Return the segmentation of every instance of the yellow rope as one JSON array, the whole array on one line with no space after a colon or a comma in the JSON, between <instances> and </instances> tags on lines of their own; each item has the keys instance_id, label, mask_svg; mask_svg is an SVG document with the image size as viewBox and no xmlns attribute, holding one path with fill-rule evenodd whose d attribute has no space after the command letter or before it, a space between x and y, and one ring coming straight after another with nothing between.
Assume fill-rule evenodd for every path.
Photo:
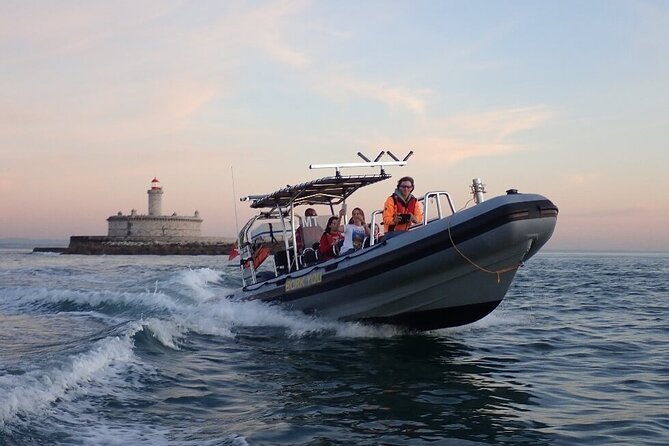
<instances>
[{"instance_id":1,"label":"yellow rope","mask_svg":"<svg viewBox=\"0 0 669 446\"><path fill-rule=\"evenodd\" d=\"M480 266L474 262L465 255L460 250L456 245L452 237L451 231L450 218L448 224L448 229L449 239L452 245L457 252L466 260L472 265L476 268L486 273L492 274L496 274L497 278L497 284L501 283L501 279L500 275L507 272L515 270L521 265L520 263L517 265L499 270L493 271ZM465 208L467 205L465 203Z\"/></svg>"}]
</instances>

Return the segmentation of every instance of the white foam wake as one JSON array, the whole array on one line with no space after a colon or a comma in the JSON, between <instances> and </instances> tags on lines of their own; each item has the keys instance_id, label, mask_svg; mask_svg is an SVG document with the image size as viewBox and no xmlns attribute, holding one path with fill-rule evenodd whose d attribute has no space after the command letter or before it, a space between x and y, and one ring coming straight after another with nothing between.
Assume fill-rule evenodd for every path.
<instances>
[{"instance_id":1,"label":"white foam wake","mask_svg":"<svg viewBox=\"0 0 669 446\"><path fill-rule=\"evenodd\" d=\"M173 280L169 281L169 286L179 286L191 299L193 306L185 306L172 314L177 324L182 324L182 331L191 331L201 334L226 337L233 337L236 329L244 327L263 327L284 328L289 336L299 337L326 336L364 338L391 337L406 333L401 329L385 326L373 326L357 323L346 323L308 315L301 312L287 310L283 307L258 301L245 301L233 300L222 297L235 291L221 285L228 278L229 273L207 268L181 270Z\"/></svg>"},{"instance_id":2,"label":"white foam wake","mask_svg":"<svg viewBox=\"0 0 669 446\"><path fill-rule=\"evenodd\" d=\"M140 306L156 309L173 310L178 308L182 305L174 301L171 297L160 291L129 292L105 290L101 291L89 290L84 291L65 289L52 289L44 287L18 287L4 290L11 298L11 304L17 309L36 305L70 303L85 306L96 307L107 304L134 307ZM8 308L10 298L4 302Z\"/></svg>"},{"instance_id":3,"label":"white foam wake","mask_svg":"<svg viewBox=\"0 0 669 446\"><path fill-rule=\"evenodd\" d=\"M273 305L258 301L241 301L221 298L214 300L209 300L192 309L191 313L185 316L184 322L194 331L202 334L232 336L236 328L247 327L265 327L284 328L289 336L299 337L322 336L349 337L391 337L400 334L402 330L386 326L371 326L363 324L342 322L305 314L297 311L292 311L278 305Z\"/></svg>"},{"instance_id":4,"label":"white foam wake","mask_svg":"<svg viewBox=\"0 0 669 446\"><path fill-rule=\"evenodd\" d=\"M173 282L186 288L189 292L189 296L195 301L200 302L215 296L218 291L211 285L220 283L222 277L220 272L210 268L201 268L197 269L190 269L179 272Z\"/></svg>"},{"instance_id":5,"label":"white foam wake","mask_svg":"<svg viewBox=\"0 0 669 446\"><path fill-rule=\"evenodd\" d=\"M87 352L71 356L67 362L59 366L54 366L47 370L38 370L19 375L8 375L0 376L0 428L13 421L20 415L31 415L38 414L49 409L53 403L63 400L68 401L96 386L107 386L110 380L117 379L128 366L135 362L133 352L133 343L129 335L104 339L95 344L94 348Z\"/></svg>"}]
</instances>

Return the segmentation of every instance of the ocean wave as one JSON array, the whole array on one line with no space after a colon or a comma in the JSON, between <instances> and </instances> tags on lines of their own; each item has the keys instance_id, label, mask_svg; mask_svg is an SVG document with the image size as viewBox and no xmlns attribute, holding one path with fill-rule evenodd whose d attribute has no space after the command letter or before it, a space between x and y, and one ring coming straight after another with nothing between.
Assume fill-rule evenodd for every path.
<instances>
[{"instance_id":1,"label":"ocean wave","mask_svg":"<svg viewBox=\"0 0 669 446\"><path fill-rule=\"evenodd\" d=\"M244 301L222 298L211 299L203 303L187 316L184 322L188 322L190 328L200 334L233 336L235 331L243 328L264 327L283 328L286 336L298 338L320 336L330 336L348 338L383 338L396 336L407 333L400 328L388 326L368 325L356 322L343 322L293 311L277 305L256 301Z\"/></svg>"},{"instance_id":2,"label":"ocean wave","mask_svg":"<svg viewBox=\"0 0 669 446\"><path fill-rule=\"evenodd\" d=\"M208 268L190 269L178 272L170 282L186 288L190 291L189 295L196 301L196 305L186 308L179 315L181 323L189 330L199 334L227 337L234 337L238 329L260 327L284 328L286 336L299 338L303 337L324 336L363 338L391 337L407 333L400 328L387 326L372 326L355 322L343 322L309 315L277 305L258 301L235 300L222 297L234 291L237 278L237 269L229 267L227 272Z\"/></svg>"},{"instance_id":3,"label":"ocean wave","mask_svg":"<svg viewBox=\"0 0 669 446\"><path fill-rule=\"evenodd\" d=\"M201 302L211 298L222 292L231 291L233 290L224 286L227 281L228 275L214 269L208 268L204 268L192 269L188 269L178 271L164 283L164 287L173 291L180 291L186 296L196 302Z\"/></svg>"},{"instance_id":4,"label":"ocean wave","mask_svg":"<svg viewBox=\"0 0 669 446\"><path fill-rule=\"evenodd\" d=\"M80 395L89 394L98 386L103 392L112 381L124 382L123 374L130 368L139 366L133 355L133 342L130 336L107 338L96 342L89 351L67 357L62 362L60 366L53 366L46 370L36 370L18 375L9 375L0 376L0 428L4 429L7 424L54 410L54 406L64 401L70 401Z\"/></svg>"},{"instance_id":5,"label":"ocean wave","mask_svg":"<svg viewBox=\"0 0 669 446\"><path fill-rule=\"evenodd\" d=\"M27 309L38 309L42 308L50 310L71 311L84 311L92 309L96 309L111 313L116 313L130 310L134 312L164 310L173 311L184 306L176 301L170 296L158 290L138 292L131 292L104 290L99 291L89 290L57 289L42 287L10 287L3 289L4 298L1 303L4 310L17 311Z\"/></svg>"},{"instance_id":6,"label":"ocean wave","mask_svg":"<svg viewBox=\"0 0 669 446\"><path fill-rule=\"evenodd\" d=\"M173 350L180 350L180 341L190 329L179 321L173 320L163 320L155 318L149 318L149 319L135 323L136 328L130 333L138 347L153 349L156 345Z\"/></svg>"}]
</instances>

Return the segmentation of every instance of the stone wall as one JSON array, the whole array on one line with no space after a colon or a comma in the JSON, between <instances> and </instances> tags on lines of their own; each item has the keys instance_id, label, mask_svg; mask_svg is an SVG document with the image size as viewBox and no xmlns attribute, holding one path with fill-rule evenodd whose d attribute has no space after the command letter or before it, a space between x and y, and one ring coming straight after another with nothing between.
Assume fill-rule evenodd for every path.
<instances>
[{"instance_id":1,"label":"stone wall","mask_svg":"<svg viewBox=\"0 0 669 446\"><path fill-rule=\"evenodd\" d=\"M105 254L109 255L120 254L128 255L143 254L166 255L226 255L230 253L235 240L231 238L199 237L119 237L97 236L72 236L68 247L64 254L89 254L94 255Z\"/></svg>"},{"instance_id":2,"label":"stone wall","mask_svg":"<svg viewBox=\"0 0 669 446\"><path fill-rule=\"evenodd\" d=\"M159 216L157 217L141 215L112 216L108 218L108 237L199 237L201 232L201 227L202 219L195 217L173 216Z\"/></svg>"}]
</instances>

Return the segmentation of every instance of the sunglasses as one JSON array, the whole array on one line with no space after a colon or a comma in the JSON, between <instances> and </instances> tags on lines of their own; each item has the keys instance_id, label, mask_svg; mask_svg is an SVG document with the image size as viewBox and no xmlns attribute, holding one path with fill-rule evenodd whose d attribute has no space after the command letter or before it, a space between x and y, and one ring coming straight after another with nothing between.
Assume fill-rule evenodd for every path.
<instances>
[{"instance_id":1,"label":"sunglasses","mask_svg":"<svg viewBox=\"0 0 669 446\"><path fill-rule=\"evenodd\" d=\"M413 186L409 185L400 185L399 188L410 188Z\"/></svg>"}]
</instances>

